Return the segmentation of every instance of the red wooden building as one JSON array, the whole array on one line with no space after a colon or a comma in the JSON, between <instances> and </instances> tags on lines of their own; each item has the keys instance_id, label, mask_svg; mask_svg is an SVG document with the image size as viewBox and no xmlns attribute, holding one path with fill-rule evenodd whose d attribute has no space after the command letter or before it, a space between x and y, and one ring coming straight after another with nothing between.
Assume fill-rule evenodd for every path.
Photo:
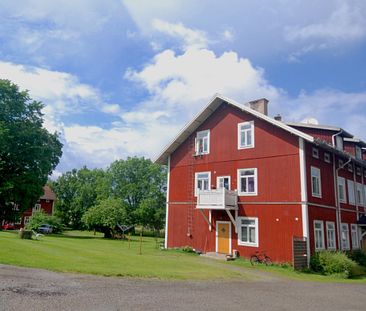
<instances>
[{"instance_id":1,"label":"red wooden building","mask_svg":"<svg viewBox=\"0 0 366 311\"><path fill-rule=\"evenodd\" d=\"M333 250L338 249L349 250L361 247L362 239L365 234L366 178L365 143L340 128L313 124L283 123L278 116L274 120L267 115L268 100L262 99L243 105L217 94L208 104L178 135L161 153L155 162L168 165L168 178L165 246L169 248L189 245L203 252L215 252L227 254L239 253L242 257L248 257L257 251L264 251L273 261L292 262L300 255L308 261L312 252L325 249ZM304 253L296 254L298 240L305 249Z\"/></svg>"},{"instance_id":2,"label":"red wooden building","mask_svg":"<svg viewBox=\"0 0 366 311\"><path fill-rule=\"evenodd\" d=\"M49 186L48 187L47 185L43 187L44 193L38 200L36 204L33 206L29 208L23 213L21 219L19 224L18 222L18 226L23 227L25 226L34 212L42 210L48 215L52 215L54 210L54 205L56 198L56 196Z\"/></svg>"}]
</instances>

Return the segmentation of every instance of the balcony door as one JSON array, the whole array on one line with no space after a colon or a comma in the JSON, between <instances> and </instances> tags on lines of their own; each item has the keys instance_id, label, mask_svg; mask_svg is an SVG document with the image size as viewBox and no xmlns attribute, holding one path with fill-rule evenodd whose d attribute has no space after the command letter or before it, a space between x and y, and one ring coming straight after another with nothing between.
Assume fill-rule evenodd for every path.
<instances>
[{"instance_id":1,"label":"balcony door","mask_svg":"<svg viewBox=\"0 0 366 311\"><path fill-rule=\"evenodd\" d=\"M231 254L231 223L228 221L217 221L216 224L216 251L217 253L226 254Z\"/></svg>"}]
</instances>

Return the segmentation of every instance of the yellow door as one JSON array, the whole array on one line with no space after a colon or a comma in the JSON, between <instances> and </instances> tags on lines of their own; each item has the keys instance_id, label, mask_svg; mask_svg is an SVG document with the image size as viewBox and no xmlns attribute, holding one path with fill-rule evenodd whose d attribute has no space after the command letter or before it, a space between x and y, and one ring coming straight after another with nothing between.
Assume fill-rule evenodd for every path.
<instances>
[{"instance_id":1,"label":"yellow door","mask_svg":"<svg viewBox=\"0 0 366 311\"><path fill-rule=\"evenodd\" d=\"M230 233L230 223L217 223L217 252L219 253L226 254L230 254L230 238L231 240Z\"/></svg>"}]
</instances>

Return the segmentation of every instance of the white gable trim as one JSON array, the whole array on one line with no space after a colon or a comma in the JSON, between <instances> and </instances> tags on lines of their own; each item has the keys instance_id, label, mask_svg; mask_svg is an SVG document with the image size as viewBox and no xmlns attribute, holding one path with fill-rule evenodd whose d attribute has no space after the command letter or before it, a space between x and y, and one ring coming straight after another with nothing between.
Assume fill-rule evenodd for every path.
<instances>
[{"instance_id":1,"label":"white gable trim","mask_svg":"<svg viewBox=\"0 0 366 311\"><path fill-rule=\"evenodd\" d=\"M268 122L292 134L302 138L307 141L314 142L314 138L311 136L293 128L280 121L275 120L261 113L235 101L219 94L216 94L203 109L196 115L197 116L183 128L168 146L165 147L158 157L155 158L154 162L161 164L167 164L168 157L172 153L178 148L180 144L184 142L191 134L195 132L198 127L224 102L226 102L231 105L241 110L258 118Z\"/></svg>"}]
</instances>

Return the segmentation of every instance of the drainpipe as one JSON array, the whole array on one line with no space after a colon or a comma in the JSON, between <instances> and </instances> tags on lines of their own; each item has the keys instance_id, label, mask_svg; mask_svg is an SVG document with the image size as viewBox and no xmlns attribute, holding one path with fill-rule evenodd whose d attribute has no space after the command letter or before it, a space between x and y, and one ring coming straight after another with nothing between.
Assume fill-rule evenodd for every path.
<instances>
[{"instance_id":1,"label":"drainpipe","mask_svg":"<svg viewBox=\"0 0 366 311\"><path fill-rule=\"evenodd\" d=\"M341 166L337 168L336 167L335 155L333 152L333 163L334 181L335 193L336 211L337 231L339 249L341 249L341 241L340 226L342 221L341 214L339 197L338 188L338 174L339 170L344 168L344 167L352 161L351 156L348 160L348 161ZM337 135L332 135L335 136Z\"/></svg>"},{"instance_id":2,"label":"drainpipe","mask_svg":"<svg viewBox=\"0 0 366 311\"><path fill-rule=\"evenodd\" d=\"M335 137L343 133L343 132L342 128L339 132L333 135L332 136L332 141L333 147L335 147L336 149L335 138Z\"/></svg>"}]
</instances>

